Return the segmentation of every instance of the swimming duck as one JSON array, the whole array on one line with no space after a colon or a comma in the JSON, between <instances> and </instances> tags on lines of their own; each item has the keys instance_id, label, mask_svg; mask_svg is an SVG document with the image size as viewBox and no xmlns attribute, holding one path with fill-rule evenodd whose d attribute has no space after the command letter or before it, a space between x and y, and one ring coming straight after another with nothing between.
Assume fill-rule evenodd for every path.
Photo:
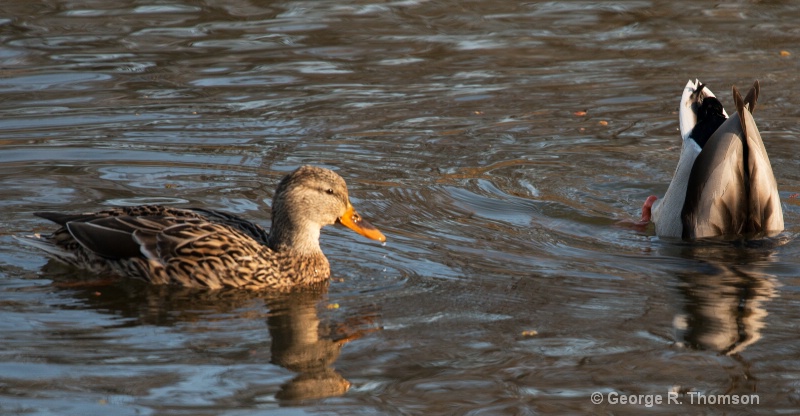
<instances>
[{"instance_id":1,"label":"swimming duck","mask_svg":"<svg viewBox=\"0 0 800 416\"><path fill-rule=\"evenodd\" d=\"M657 236L680 238L687 240L707 237L779 233L784 228L783 215L776 183L768 156L752 114L755 109L760 89L757 80L744 100L735 86L732 90L737 113L729 118L720 102L706 86L696 80L687 82L682 95L679 112L680 129L683 142L678 165L664 198L656 202L656 196L649 197L643 207L643 221L653 219Z\"/></svg>"},{"instance_id":2,"label":"swimming duck","mask_svg":"<svg viewBox=\"0 0 800 416\"><path fill-rule=\"evenodd\" d=\"M38 212L33 214L61 225L52 235L17 237L20 241L43 250L62 262L98 273L108 273L141 279L154 284L175 284L187 287L202 287L214 289L233 287L256 289L286 290L327 281L330 274L329 264L319 245L320 230L324 226L339 223L368 238L384 242L385 236L356 212L350 202L345 181L332 170L304 165L284 177L278 185L272 204L272 225L269 233L259 225L232 214L206 209L185 209L155 205L119 207L88 214L67 214L51 212Z\"/></svg>"}]
</instances>

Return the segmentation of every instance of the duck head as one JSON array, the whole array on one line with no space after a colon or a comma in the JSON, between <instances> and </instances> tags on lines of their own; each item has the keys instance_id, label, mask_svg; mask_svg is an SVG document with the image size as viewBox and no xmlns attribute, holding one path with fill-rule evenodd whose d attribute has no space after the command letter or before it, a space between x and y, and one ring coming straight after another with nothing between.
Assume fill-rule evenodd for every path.
<instances>
[{"instance_id":1,"label":"duck head","mask_svg":"<svg viewBox=\"0 0 800 416\"><path fill-rule=\"evenodd\" d=\"M383 242L387 239L380 231L358 214L350 202L347 187L343 178L331 170L312 166L302 166L284 177L279 184L273 199L272 212L272 227L270 231L270 247L277 250L286 249L302 252L318 252L320 229L326 225L341 224L368 238Z\"/></svg>"}]
</instances>

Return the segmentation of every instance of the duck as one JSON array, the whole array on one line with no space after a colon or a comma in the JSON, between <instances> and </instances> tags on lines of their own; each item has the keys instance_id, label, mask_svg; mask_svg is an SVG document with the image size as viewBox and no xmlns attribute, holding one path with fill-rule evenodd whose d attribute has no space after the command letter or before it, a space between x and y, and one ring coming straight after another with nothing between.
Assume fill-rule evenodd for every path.
<instances>
[{"instance_id":1,"label":"duck","mask_svg":"<svg viewBox=\"0 0 800 416\"><path fill-rule=\"evenodd\" d=\"M158 205L115 207L91 213L74 214L57 212L37 212L33 214L61 226L50 235L15 236L19 241L42 250L60 262L93 272L143 280L152 284L214 289L233 288L286 291L327 282L330 275L330 264L321 249L319 241L321 229L326 225L340 224L367 238L384 243L387 239L379 230L357 213L350 201L345 180L332 170L313 166L301 166L281 179L277 187L272 204L272 224L269 232L259 225L231 213L203 208L180 208Z\"/></svg>"},{"instance_id":2,"label":"duck","mask_svg":"<svg viewBox=\"0 0 800 416\"><path fill-rule=\"evenodd\" d=\"M689 240L716 237L729 237L734 238L761 235L774 235L784 230L783 213L776 181L765 147L753 117L760 90L757 79L744 99L734 85L732 91L736 113L729 117L720 101L706 85L697 80L690 80L683 90L679 110L679 121L682 144L681 152L673 178L663 198L659 200L656 196L649 196L642 207L642 222L654 222L657 237Z\"/></svg>"}]
</instances>

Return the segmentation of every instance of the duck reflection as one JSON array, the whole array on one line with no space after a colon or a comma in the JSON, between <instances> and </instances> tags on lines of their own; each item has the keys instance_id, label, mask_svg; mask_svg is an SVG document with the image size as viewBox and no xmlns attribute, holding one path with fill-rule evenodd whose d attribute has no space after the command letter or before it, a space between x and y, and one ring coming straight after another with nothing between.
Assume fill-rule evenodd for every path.
<instances>
[{"instance_id":1,"label":"duck reflection","mask_svg":"<svg viewBox=\"0 0 800 416\"><path fill-rule=\"evenodd\" d=\"M261 293L244 290L203 290L162 285L154 286L133 281L89 280L76 278L74 270L64 269L59 265L49 270L55 287L71 291L74 296L83 299L87 305L105 313L112 312L135 320L125 325L148 325L171 326L179 322L205 322L227 320L234 318L263 318L266 311L266 321L271 341L271 363L297 373L295 377L281 386L275 397L280 401L291 401L339 396L347 392L351 383L332 367L340 354L343 345L368 333L381 329L377 323L380 317L372 304L351 310L342 322L332 323L320 317L319 312L327 307L327 285L286 293ZM227 357L235 359L250 359L251 353L244 352L240 355Z\"/></svg>"},{"instance_id":2,"label":"duck reflection","mask_svg":"<svg viewBox=\"0 0 800 416\"><path fill-rule=\"evenodd\" d=\"M322 398L343 395L349 388L351 383L333 369L333 364L339 356L343 345L375 329L371 325L375 319L375 315L367 312L334 327L323 325L318 315L319 296L313 293L298 292L289 294L272 303L270 315L267 322L272 341L271 348L271 362L297 373L296 377L284 384L276 395L279 400L296 400ZM359 325L367 329L352 330Z\"/></svg>"},{"instance_id":3,"label":"duck reflection","mask_svg":"<svg viewBox=\"0 0 800 416\"><path fill-rule=\"evenodd\" d=\"M776 296L778 283L774 277L762 271L765 265L772 261L773 255L769 249L738 245L733 247L728 243L720 242L684 247L682 257L697 261L692 270L678 273L681 284L678 288L684 299L684 313L676 315L674 322L678 340L688 347L716 351L725 355L738 354L761 338L761 331L765 324L764 320L767 315L766 305L770 299Z\"/></svg>"}]
</instances>

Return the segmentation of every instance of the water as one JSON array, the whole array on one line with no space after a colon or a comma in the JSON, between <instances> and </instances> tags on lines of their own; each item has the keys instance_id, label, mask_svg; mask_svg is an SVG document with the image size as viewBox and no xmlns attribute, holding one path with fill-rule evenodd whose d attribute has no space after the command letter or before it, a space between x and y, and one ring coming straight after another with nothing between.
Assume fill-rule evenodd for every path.
<instances>
[{"instance_id":1,"label":"water","mask_svg":"<svg viewBox=\"0 0 800 416\"><path fill-rule=\"evenodd\" d=\"M800 250L795 240L800 220L798 142L798 6L791 2L738 2L715 5L687 1L553 2L427 1L361 2L46 2L9 0L0 5L0 240L0 410L5 414L155 415L344 414L556 414L795 413L800 399L800 349L795 341L800 312ZM326 165L346 177L355 207L388 236L384 247L341 228L326 227L321 241L335 274L328 292L283 296L236 292L197 292L107 280L58 266L10 237L53 228L30 214L40 210L88 211L109 205L155 202L229 210L269 226L269 201L280 176L302 164ZM730 109L730 85L744 89L758 78L763 90L756 115L779 185L788 230L771 242L749 247L676 243L614 224L637 216L646 196L665 192L678 157L677 102L689 78L705 81ZM758 397L758 405L718 405L689 400L697 396ZM608 404L615 395L660 395L665 404ZM602 393L604 404L591 404L592 392ZM684 403L665 403L672 392Z\"/></svg>"}]
</instances>

